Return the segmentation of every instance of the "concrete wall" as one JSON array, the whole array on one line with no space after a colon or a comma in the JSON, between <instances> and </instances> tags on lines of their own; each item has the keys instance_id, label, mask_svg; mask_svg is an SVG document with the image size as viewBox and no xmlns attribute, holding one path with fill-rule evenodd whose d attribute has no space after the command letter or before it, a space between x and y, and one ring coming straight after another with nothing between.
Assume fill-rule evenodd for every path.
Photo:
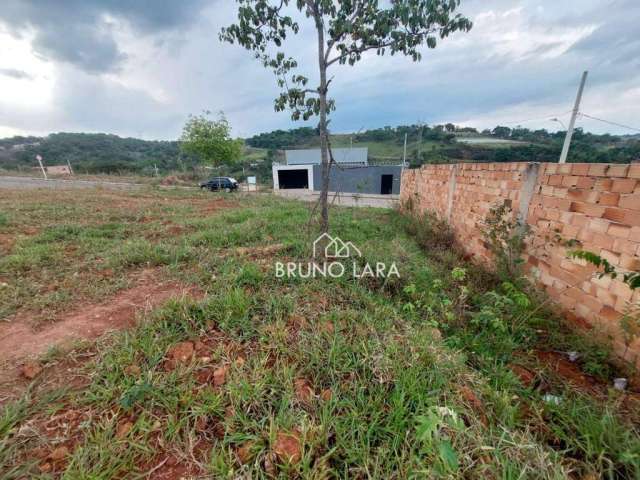
<instances>
[{"instance_id":1,"label":"concrete wall","mask_svg":"<svg viewBox=\"0 0 640 480\"><path fill-rule=\"evenodd\" d=\"M331 169L329 190L333 191L351 193L376 194L380 194L381 180L381 175L394 174L392 194L400 194L400 175L402 170L402 166L378 166L356 167L345 167L341 168L334 165ZM322 169L320 165L313 165L314 179L314 190L318 191L321 189Z\"/></svg>"},{"instance_id":2,"label":"concrete wall","mask_svg":"<svg viewBox=\"0 0 640 480\"><path fill-rule=\"evenodd\" d=\"M492 206L509 200L515 213L531 227L525 256L527 272L531 279L544 288L569 319L583 325L597 327L596 332L604 337L612 336L616 352L640 366L640 339L635 339L627 350L618 321L630 303L637 303L640 299L640 292L632 292L622 281L596 277L595 268L580 261L566 258L567 249L554 239L560 237L564 240L577 239L582 243L581 248L600 254L621 270L640 270L640 165L592 164L475 163L477 164L431 165L413 170L405 170L402 184L401 203L411 198L419 211L430 210L449 220L462 246L479 261L488 262L490 256L480 232L480 225Z\"/></svg>"}]
</instances>

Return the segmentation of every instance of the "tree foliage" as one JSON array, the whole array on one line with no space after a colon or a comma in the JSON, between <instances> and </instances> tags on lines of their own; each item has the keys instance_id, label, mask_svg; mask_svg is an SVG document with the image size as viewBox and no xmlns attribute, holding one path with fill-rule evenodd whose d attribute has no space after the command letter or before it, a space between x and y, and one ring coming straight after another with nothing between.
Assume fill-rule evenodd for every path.
<instances>
[{"instance_id":1,"label":"tree foliage","mask_svg":"<svg viewBox=\"0 0 640 480\"><path fill-rule=\"evenodd\" d=\"M337 64L353 65L363 59L364 52L373 51L379 55L400 53L418 61L421 57L420 46L435 48L437 41L458 30L467 31L471 28L471 21L455 12L461 0L392 0L381 5L379 0L236 0L239 5L237 23L223 29L220 34L221 40L236 43L253 52L266 68L272 69L283 92L275 99L275 111L290 110L293 120L307 120L316 114L319 118L318 126L320 141L322 172L320 202L321 231L328 231L328 195L331 151L328 129L328 114L335 109L335 103L327 94L333 78L328 78L328 69ZM309 77L298 72L298 60L281 49L287 38L300 32L300 26L293 16L296 10L303 13L315 28L317 39L318 85L312 88L308 87Z\"/></svg>"},{"instance_id":2,"label":"tree foliage","mask_svg":"<svg viewBox=\"0 0 640 480\"><path fill-rule=\"evenodd\" d=\"M180 148L184 153L198 156L205 162L213 165L230 164L239 160L242 150L242 141L231 138L231 128L223 113L219 114L218 119L209 118L210 112L205 112L201 115L191 115L184 126L180 142Z\"/></svg>"},{"instance_id":3,"label":"tree foliage","mask_svg":"<svg viewBox=\"0 0 640 480\"><path fill-rule=\"evenodd\" d=\"M374 51L377 55L392 54L403 54L418 62L421 58L420 46L435 48L438 40L456 31L468 31L473 24L466 18L455 12L461 0L394 0L383 8L378 0L236 0L239 4L237 23L221 30L220 38L225 41L238 44L253 52L265 67L273 70L283 91L275 100L276 112L290 108L293 120L306 119L319 114L321 87L307 88L309 77L295 72L299 66L298 60L280 50L287 38L300 32L300 25L292 16L291 6L320 23L324 41L321 62L328 68L335 64L354 65L362 59L366 51ZM335 108L335 101L328 99L328 111Z\"/></svg>"}]
</instances>

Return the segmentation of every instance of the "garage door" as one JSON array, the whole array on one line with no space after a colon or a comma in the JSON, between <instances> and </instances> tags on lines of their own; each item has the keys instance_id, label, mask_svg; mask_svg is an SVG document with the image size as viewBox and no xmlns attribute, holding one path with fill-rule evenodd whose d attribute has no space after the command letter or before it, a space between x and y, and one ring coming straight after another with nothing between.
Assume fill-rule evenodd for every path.
<instances>
[{"instance_id":1,"label":"garage door","mask_svg":"<svg viewBox=\"0 0 640 480\"><path fill-rule=\"evenodd\" d=\"M280 189L309 189L308 169L302 169L300 170L278 170L278 183Z\"/></svg>"}]
</instances>

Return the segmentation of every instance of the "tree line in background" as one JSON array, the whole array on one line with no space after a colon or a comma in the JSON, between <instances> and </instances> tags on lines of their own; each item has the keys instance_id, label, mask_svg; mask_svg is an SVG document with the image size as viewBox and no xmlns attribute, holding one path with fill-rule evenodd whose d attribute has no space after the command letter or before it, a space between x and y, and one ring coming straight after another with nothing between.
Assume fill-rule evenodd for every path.
<instances>
[{"instance_id":1,"label":"tree line in background","mask_svg":"<svg viewBox=\"0 0 640 480\"><path fill-rule=\"evenodd\" d=\"M151 141L106 134L72 133L57 133L44 137L16 137L0 139L0 167L11 170L36 168L35 154L43 155L46 165L61 165L69 161L78 173L129 173L152 175L157 167L160 172L192 172L202 163L198 155L181 149L179 141ZM408 158L412 166L428 163L437 163L458 161L493 162L527 161L556 162L559 157L565 132L549 132L543 129L533 130L500 126L490 130L479 131L470 127L457 127L451 124L433 126L411 125L366 130L352 136L354 145L373 142L395 146L401 153L405 132L408 138ZM262 181L267 181L271 174L271 163L277 159L277 151L287 148L316 147L319 143L317 128L302 127L289 130L276 130L244 139L245 146L238 163L230 167L222 167L219 174L243 177L243 171L258 175ZM640 159L640 136L593 135L576 128L569 157L570 162L601 163L628 163ZM489 137L520 142L498 146L463 143L455 140L460 137Z\"/></svg>"}]
</instances>

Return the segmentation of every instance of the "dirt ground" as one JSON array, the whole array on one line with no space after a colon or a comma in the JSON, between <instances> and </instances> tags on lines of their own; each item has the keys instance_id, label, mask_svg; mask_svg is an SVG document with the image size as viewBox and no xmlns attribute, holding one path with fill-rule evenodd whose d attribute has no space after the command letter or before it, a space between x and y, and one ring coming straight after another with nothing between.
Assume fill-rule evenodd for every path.
<instances>
[{"instance_id":1,"label":"dirt ground","mask_svg":"<svg viewBox=\"0 0 640 480\"><path fill-rule=\"evenodd\" d=\"M81 342L94 340L109 332L132 327L141 316L170 299L188 296L196 298L201 297L203 293L195 287L160 279L160 271L156 269L146 269L135 275L133 287L119 292L114 296L98 304L81 305L68 312L61 314L56 321L37 327L30 320L29 315L19 315L13 322L0 324L0 392L20 390L20 386L32 380L31 376L39 374L40 362L36 360L54 348L62 352Z\"/></svg>"}]
</instances>

